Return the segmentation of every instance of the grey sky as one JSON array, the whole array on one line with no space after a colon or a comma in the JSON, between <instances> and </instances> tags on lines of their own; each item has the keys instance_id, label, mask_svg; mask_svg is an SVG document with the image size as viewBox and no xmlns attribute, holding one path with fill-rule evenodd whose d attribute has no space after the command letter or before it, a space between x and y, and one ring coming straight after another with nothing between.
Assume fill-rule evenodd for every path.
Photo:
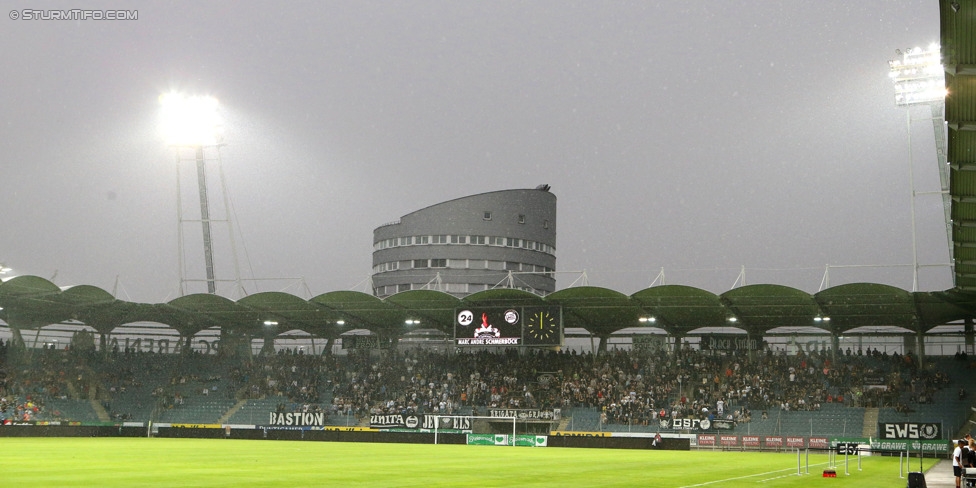
<instances>
[{"instance_id":1,"label":"grey sky","mask_svg":"<svg viewBox=\"0 0 976 488\"><path fill-rule=\"evenodd\" d=\"M111 290L118 275L128 300L154 302L175 298L178 287L175 162L156 132L159 93L173 89L217 96L227 118L224 171L250 262L244 275L260 278L304 277L312 294L358 287L371 272L372 228L424 206L469 194L548 183L559 199L558 270L587 272L589 284L631 293L650 285L663 266L668 282L728 291L744 264L747 283L771 282L817 292L826 265L882 265L886 268L833 268L830 285L864 280L910 288L912 263L905 110L895 107L886 62L899 49L940 40L936 1L523 2L291 2L285 8L257 2L149 2L137 5L90 0L84 3L3 2L5 10L52 8L138 8L138 21L3 20L0 30L0 179L4 198L0 221L0 260L18 273L52 277L58 285L89 284ZM930 195L916 198L920 263L943 264L949 260L940 199ZM923 120L913 125L916 189L937 190L938 178L931 124ZM922 269L919 289L939 290L952 286L948 267ZM284 289L290 281L266 282L251 292ZM568 272L557 277L561 289L580 277Z\"/></svg>"}]
</instances>

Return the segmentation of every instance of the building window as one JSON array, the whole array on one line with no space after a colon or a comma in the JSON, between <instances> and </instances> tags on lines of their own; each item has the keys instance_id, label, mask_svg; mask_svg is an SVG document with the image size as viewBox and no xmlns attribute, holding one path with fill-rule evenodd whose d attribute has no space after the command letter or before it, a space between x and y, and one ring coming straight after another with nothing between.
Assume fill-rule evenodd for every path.
<instances>
[{"instance_id":1,"label":"building window","mask_svg":"<svg viewBox=\"0 0 976 488\"><path fill-rule=\"evenodd\" d=\"M445 259L431 259L430 262L430 267L433 268L446 268L447 266L447 260Z\"/></svg>"},{"instance_id":2,"label":"building window","mask_svg":"<svg viewBox=\"0 0 976 488\"><path fill-rule=\"evenodd\" d=\"M411 237L400 237L399 240L399 244L400 246L404 246L411 245L411 241L412 241Z\"/></svg>"},{"instance_id":3,"label":"building window","mask_svg":"<svg viewBox=\"0 0 976 488\"><path fill-rule=\"evenodd\" d=\"M550 224L549 220L544 220L544 229L549 229Z\"/></svg>"},{"instance_id":4,"label":"building window","mask_svg":"<svg viewBox=\"0 0 976 488\"><path fill-rule=\"evenodd\" d=\"M466 244L467 242L468 236L460 235L451 235L451 243L454 244Z\"/></svg>"},{"instance_id":5,"label":"building window","mask_svg":"<svg viewBox=\"0 0 976 488\"><path fill-rule=\"evenodd\" d=\"M449 259L448 262L448 267L458 269L464 269L468 268L468 264L466 259Z\"/></svg>"},{"instance_id":6,"label":"building window","mask_svg":"<svg viewBox=\"0 0 976 488\"><path fill-rule=\"evenodd\" d=\"M428 260L426 259L415 259L417 260L413 260L413 268L427 268L429 267Z\"/></svg>"},{"instance_id":7,"label":"building window","mask_svg":"<svg viewBox=\"0 0 976 488\"><path fill-rule=\"evenodd\" d=\"M470 244L478 244L482 245L486 244L487 241L485 236L471 236Z\"/></svg>"},{"instance_id":8,"label":"building window","mask_svg":"<svg viewBox=\"0 0 976 488\"><path fill-rule=\"evenodd\" d=\"M490 245L497 246L505 246L506 238L504 237L495 236L491 237L489 241Z\"/></svg>"},{"instance_id":9,"label":"building window","mask_svg":"<svg viewBox=\"0 0 976 488\"><path fill-rule=\"evenodd\" d=\"M401 284L397 285L397 292L402 292L411 290L411 284Z\"/></svg>"},{"instance_id":10,"label":"building window","mask_svg":"<svg viewBox=\"0 0 976 488\"><path fill-rule=\"evenodd\" d=\"M432 243L435 244L447 244L448 242L448 236L446 235L434 235L436 236L432 236Z\"/></svg>"},{"instance_id":11,"label":"building window","mask_svg":"<svg viewBox=\"0 0 976 488\"><path fill-rule=\"evenodd\" d=\"M519 247L521 246L520 241L520 239L514 238L508 238L507 243L508 247Z\"/></svg>"},{"instance_id":12,"label":"building window","mask_svg":"<svg viewBox=\"0 0 976 488\"><path fill-rule=\"evenodd\" d=\"M414 239L414 244L428 244L429 242L429 236L415 236Z\"/></svg>"},{"instance_id":13,"label":"building window","mask_svg":"<svg viewBox=\"0 0 976 488\"><path fill-rule=\"evenodd\" d=\"M492 220L492 212L490 211L485 211L483 214L483 220L489 221Z\"/></svg>"},{"instance_id":14,"label":"building window","mask_svg":"<svg viewBox=\"0 0 976 488\"><path fill-rule=\"evenodd\" d=\"M518 223L520 224L524 224L525 222L525 215L523 214L519 214L518 217Z\"/></svg>"},{"instance_id":15,"label":"building window","mask_svg":"<svg viewBox=\"0 0 976 488\"><path fill-rule=\"evenodd\" d=\"M510 271L520 271L520 267L519 263L515 262L505 262L505 270Z\"/></svg>"}]
</instances>

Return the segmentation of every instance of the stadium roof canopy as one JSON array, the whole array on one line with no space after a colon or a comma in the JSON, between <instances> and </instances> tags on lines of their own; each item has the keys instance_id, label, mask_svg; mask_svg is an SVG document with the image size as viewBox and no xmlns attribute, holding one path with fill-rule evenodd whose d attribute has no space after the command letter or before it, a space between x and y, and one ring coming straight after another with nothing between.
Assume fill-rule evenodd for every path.
<instances>
[{"instance_id":1,"label":"stadium roof canopy","mask_svg":"<svg viewBox=\"0 0 976 488\"><path fill-rule=\"evenodd\" d=\"M949 183L951 202L951 222L955 286L960 290L976 292L976 2L969 0L940 0L941 45L947 93L945 101L945 118L948 129L947 160L950 166Z\"/></svg>"},{"instance_id":2,"label":"stadium roof canopy","mask_svg":"<svg viewBox=\"0 0 976 488\"><path fill-rule=\"evenodd\" d=\"M579 327L601 338L631 327L653 327L681 337L701 328L734 327L756 336L778 328L816 328L838 335L863 326L894 326L922 334L937 326L970 318L976 313L976 296L956 290L941 292L911 292L881 284L862 283L836 286L812 295L789 286L757 284L734 289L719 295L690 286L668 285L647 288L629 296L600 286L567 288L543 298L520 290L498 289L477 293L461 299L439 291L415 290L396 294L382 300L364 293L349 291L330 292L307 300L282 292L257 293L236 301L210 294L187 295L162 304L144 304L117 300L104 290L87 285L61 289L46 279L34 276L18 276L0 284L0 318L16 329L33 329L69 320L79 321L104 334L127 323L154 322L170 325L185 337L211 327L227 328L254 337L272 337L291 330L302 330L316 337L333 339L353 329L367 329L377 335L394 338L419 328L439 330L451 336L456 313L463 308L492 307L561 307L564 327Z\"/></svg>"}]
</instances>

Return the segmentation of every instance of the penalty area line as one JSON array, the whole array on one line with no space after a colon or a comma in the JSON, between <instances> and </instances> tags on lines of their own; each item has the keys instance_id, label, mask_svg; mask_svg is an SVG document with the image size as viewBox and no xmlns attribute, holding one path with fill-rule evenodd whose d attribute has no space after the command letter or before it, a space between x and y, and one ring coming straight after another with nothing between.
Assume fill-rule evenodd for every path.
<instances>
[{"instance_id":1,"label":"penalty area line","mask_svg":"<svg viewBox=\"0 0 976 488\"><path fill-rule=\"evenodd\" d=\"M731 481L752 478L759 476L773 475L774 474L786 471L792 472L795 468L789 468L760 473L746 475L735 477L695 484L683 486L679 488L690 488L704 486L719 483L723 483ZM788 476L787 474L782 477Z\"/></svg>"}]
</instances>

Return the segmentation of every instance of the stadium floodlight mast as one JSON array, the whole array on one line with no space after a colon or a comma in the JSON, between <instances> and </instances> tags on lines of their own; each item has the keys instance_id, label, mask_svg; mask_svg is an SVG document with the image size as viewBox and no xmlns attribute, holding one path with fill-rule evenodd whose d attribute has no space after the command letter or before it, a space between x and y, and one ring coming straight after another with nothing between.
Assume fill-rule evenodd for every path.
<instances>
[{"instance_id":1,"label":"stadium floodlight mast","mask_svg":"<svg viewBox=\"0 0 976 488\"><path fill-rule=\"evenodd\" d=\"M216 279L214 270L211 208L207 192L207 150L214 151L219 166L219 148L222 144L222 121L219 115L217 99L207 96L191 96L171 91L159 97L161 108L161 132L166 143L176 149L179 161L187 160L195 161L200 208L200 221L202 229L204 261L208 294L216 294ZM178 165L178 197L180 279L181 293L185 295L187 286L183 229L185 223ZM233 261L236 270L237 265L236 252L231 231L231 249L235 255ZM184 158L181 153L188 150L193 156ZM227 195L225 188L223 192L226 201ZM237 279L239 284L239 269ZM226 221L230 223L229 216Z\"/></svg>"},{"instance_id":2,"label":"stadium floodlight mast","mask_svg":"<svg viewBox=\"0 0 976 488\"><path fill-rule=\"evenodd\" d=\"M909 179L911 194L911 222L913 265L913 292L918 290L918 268L915 199L918 194L915 190L911 132L912 119L911 110L913 106L926 105L930 107L939 165L942 195L948 241L951 242L951 197L949 193L949 171L946 155L945 114L945 98L948 94L945 85L945 71L941 59L941 45L934 43L925 48L918 47L894 51L902 58L889 60L889 76L894 84L896 106L905 107L907 116ZM952 248L950 244L949 249L951 262Z\"/></svg>"}]
</instances>

